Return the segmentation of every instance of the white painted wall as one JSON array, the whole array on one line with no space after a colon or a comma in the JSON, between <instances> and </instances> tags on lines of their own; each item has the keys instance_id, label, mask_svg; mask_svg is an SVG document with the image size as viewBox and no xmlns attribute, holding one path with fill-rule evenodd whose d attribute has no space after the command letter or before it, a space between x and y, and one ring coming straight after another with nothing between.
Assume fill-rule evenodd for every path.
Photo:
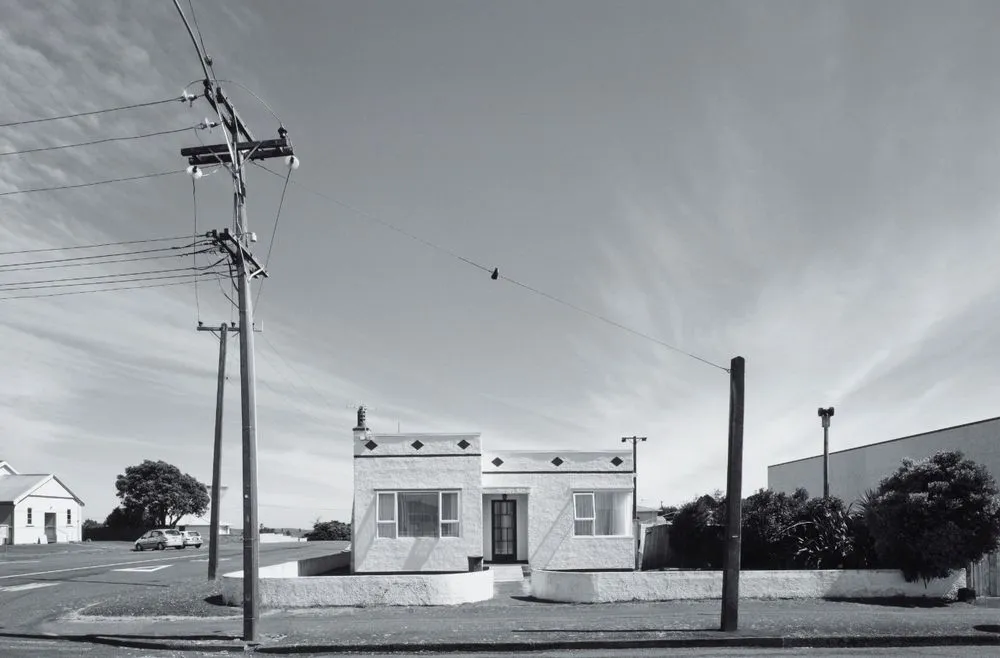
<instances>
[{"instance_id":1,"label":"white painted wall","mask_svg":"<svg viewBox=\"0 0 1000 658\"><path fill-rule=\"evenodd\" d=\"M532 569L631 569L634 565L634 542L630 523L627 537L574 537L574 518L573 493L577 491L614 490L632 492L632 451L577 452L573 451L504 451L483 454L483 488L493 495L508 490L528 490L528 560ZM551 463L557 456L563 461L558 467ZM497 467L492 461L499 457L503 463ZM616 466L611 462L616 456L622 461Z\"/></svg>"},{"instance_id":2,"label":"white painted wall","mask_svg":"<svg viewBox=\"0 0 1000 658\"><path fill-rule=\"evenodd\" d=\"M722 571L564 572L533 570L531 574L531 595L540 600L579 603L594 603L704 599L720 599L722 594ZM965 570L959 570L950 577L931 581L925 586L923 582L907 583L898 570L792 570L786 571L743 571L740 577L740 597L769 599L922 597L954 599L959 588L965 585Z\"/></svg>"},{"instance_id":3,"label":"white painted wall","mask_svg":"<svg viewBox=\"0 0 1000 658\"><path fill-rule=\"evenodd\" d=\"M966 457L984 465L995 478L1000 479L1000 418L935 431L847 450L830 453L830 494L850 503L861 497L867 489L876 487L881 479L889 475L899 467L902 458L924 459L942 450L961 450ZM822 495L823 467L822 455L768 467L768 485L771 489L790 493L798 487L805 487L812 496ZM836 422L831 428L831 444L836 445Z\"/></svg>"},{"instance_id":4,"label":"white painted wall","mask_svg":"<svg viewBox=\"0 0 1000 658\"><path fill-rule=\"evenodd\" d=\"M354 503L352 532L353 570L358 573L375 572L469 571L469 557L483 556L482 497L480 462L480 439L478 434L379 434L356 432L354 442ZM376 492L401 490L458 490L460 499L460 536L456 538L376 538ZM371 451L364 446L370 440L378 445ZM411 446L418 439L423 445L419 450ZM458 446L461 441L469 443L465 450Z\"/></svg>"},{"instance_id":5,"label":"white painted wall","mask_svg":"<svg viewBox=\"0 0 1000 658\"><path fill-rule=\"evenodd\" d=\"M529 532L528 523L528 494L508 494L508 499L516 501L516 560L525 561L529 560L528 536ZM492 560L493 534L492 507L492 500L502 500L503 494L492 494L484 493L483 498L482 522L483 528L483 550L484 560L488 561Z\"/></svg>"},{"instance_id":6,"label":"white painted wall","mask_svg":"<svg viewBox=\"0 0 1000 658\"><path fill-rule=\"evenodd\" d=\"M81 542L82 514L82 506L66 492L65 488L54 480L50 480L15 506L13 527L11 531L13 544L25 544L46 543L45 530L45 513L54 513L56 522L56 543ZM32 524L28 525L28 508L32 509ZM71 510L71 518L68 524L66 515L67 510Z\"/></svg>"},{"instance_id":7,"label":"white painted wall","mask_svg":"<svg viewBox=\"0 0 1000 658\"><path fill-rule=\"evenodd\" d=\"M264 567L260 571L259 588L261 605L265 608L291 608L389 605L402 606L425 605L452 605L482 601L492 598L494 591L493 571L438 574L413 574L312 576L313 571L327 572L348 561L338 555ZM242 571L224 574L222 581L222 599L229 605L240 605L242 601Z\"/></svg>"}]
</instances>

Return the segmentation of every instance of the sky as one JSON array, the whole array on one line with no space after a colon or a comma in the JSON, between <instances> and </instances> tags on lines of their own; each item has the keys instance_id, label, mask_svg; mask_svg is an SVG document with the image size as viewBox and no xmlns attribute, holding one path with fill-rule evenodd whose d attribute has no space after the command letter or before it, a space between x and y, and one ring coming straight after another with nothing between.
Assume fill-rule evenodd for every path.
<instances>
[{"instance_id":1,"label":"sky","mask_svg":"<svg viewBox=\"0 0 1000 658\"><path fill-rule=\"evenodd\" d=\"M993 2L696 2L548 0L544 2L193 0L198 23L220 80L261 139L286 126L300 160L277 215L286 163L248 171L248 221L258 257L272 251L256 317L260 522L270 526L309 527L316 519L350 519L354 406L364 401L375 432L482 432L485 449L616 450L623 435L639 435L639 502L677 504L725 486L729 382L725 372L472 267L456 255L721 366L746 357L744 495L766 485L766 466L822 451L818 406L836 406L830 448L841 449L997 415L994 329L1000 316L1000 146L999 5ZM53 472L86 502L85 516L101 520L116 505L114 477L145 459L162 459L207 483L211 475L218 341L194 327L236 319L220 284L192 285L0 301L0 456L22 472ZM202 73L190 39L171 1L7 1L0 12L0 124L176 97ZM218 128L0 158L0 193L164 172L179 174L68 190L0 195L0 250L11 251L190 235L206 231L231 222L231 186L224 172L191 181L180 148L224 139ZM205 101L170 103L67 120L0 128L0 152L192 127L210 115ZM240 527L239 348L230 342L225 407L222 519ZM0 285L29 278L0 267ZM31 273L41 279L82 273L58 269ZM0 264L40 258L35 255L0 255Z\"/></svg>"}]
</instances>

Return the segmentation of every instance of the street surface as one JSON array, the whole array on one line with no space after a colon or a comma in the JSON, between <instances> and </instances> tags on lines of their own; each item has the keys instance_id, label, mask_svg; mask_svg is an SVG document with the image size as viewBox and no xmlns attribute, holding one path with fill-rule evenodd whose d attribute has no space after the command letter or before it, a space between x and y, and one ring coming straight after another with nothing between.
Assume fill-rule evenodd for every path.
<instances>
[{"instance_id":1,"label":"street surface","mask_svg":"<svg viewBox=\"0 0 1000 658\"><path fill-rule=\"evenodd\" d=\"M1000 656L1000 629L1000 611L983 600L980 605L813 601L741 601L739 633L719 633L719 601L683 601L594 605L556 604L531 600L526 582L498 583L493 600L460 606L340 608L261 611L259 653L322 655L327 648L343 655L385 655L388 648L422 651L422 655L508 656L515 651L540 656L660 656L790 656L805 653L817 656L942 656L965 655ZM172 656L213 655L221 651L243 653L241 610L217 604L217 584L207 582L207 548L138 553L125 543L14 547L0 553L0 656ZM710 642L858 638L923 638L925 644L952 637L954 646L831 649L827 648L665 647L661 645ZM261 566L339 551L346 545L340 541L261 545ZM241 569L241 544L231 543L221 546L220 574ZM621 641L660 647L622 648ZM564 650L567 643L592 649ZM462 653L482 646L488 653Z\"/></svg>"}]
</instances>

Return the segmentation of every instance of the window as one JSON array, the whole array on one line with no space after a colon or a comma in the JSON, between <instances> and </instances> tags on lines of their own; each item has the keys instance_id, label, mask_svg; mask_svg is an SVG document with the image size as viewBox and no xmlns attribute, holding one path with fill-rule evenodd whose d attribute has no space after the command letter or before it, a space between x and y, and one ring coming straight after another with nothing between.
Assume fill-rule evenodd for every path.
<instances>
[{"instance_id":1,"label":"window","mask_svg":"<svg viewBox=\"0 0 1000 658\"><path fill-rule=\"evenodd\" d=\"M67 509L66 514L66 524L68 525L72 525L72 511L69 509Z\"/></svg>"},{"instance_id":2,"label":"window","mask_svg":"<svg viewBox=\"0 0 1000 658\"><path fill-rule=\"evenodd\" d=\"M399 492L377 492L376 533L377 538L418 537L460 537L459 491L401 491Z\"/></svg>"},{"instance_id":3,"label":"window","mask_svg":"<svg viewBox=\"0 0 1000 658\"><path fill-rule=\"evenodd\" d=\"M33 524L33 515L32 508L28 507L30 508L27 508L27 525L30 525L29 526Z\"/></svg>"},{"instance_id":4,"label":"window","mask_svg":"<svg viewBox=\"0 0 1000 658\"><path fill-rule=\"evenodd\" d=\"M630 536L629 522L631 503L631 493L627 491L574 492L574 536Z\"/></svg>"}]
</instances>

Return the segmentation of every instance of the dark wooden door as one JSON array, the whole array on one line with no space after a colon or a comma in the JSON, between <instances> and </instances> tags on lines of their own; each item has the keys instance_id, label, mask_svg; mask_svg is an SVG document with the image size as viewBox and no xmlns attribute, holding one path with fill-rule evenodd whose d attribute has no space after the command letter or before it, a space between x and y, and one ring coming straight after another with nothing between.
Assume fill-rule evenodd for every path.
<instances>
[{"instance_id":1,"label":"dark wooden door","mask_svg":"<svg viewBox=\"0 0 1000 658\"><path fill-rule=\"evenodd\" d=\"M494 562L516 562L517 545L516 518L516 500L493 500L492 505L492 558Z\"/></svg>"}]
</instances>

